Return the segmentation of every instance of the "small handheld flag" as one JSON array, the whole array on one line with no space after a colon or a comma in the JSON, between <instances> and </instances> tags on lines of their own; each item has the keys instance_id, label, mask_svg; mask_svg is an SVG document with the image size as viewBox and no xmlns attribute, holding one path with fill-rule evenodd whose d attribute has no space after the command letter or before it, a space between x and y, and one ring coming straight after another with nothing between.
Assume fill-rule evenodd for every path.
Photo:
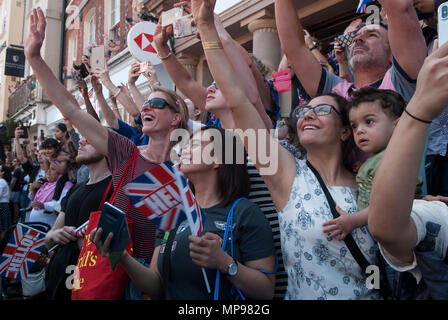
<instances>
[{"instance_id":1,"label":"small handheld flag","mask_svg":"<svg viewBox=\"0 0 448 320\"><path fill-rule=\"evenodd\" d=\"M75 230L76 236L78 238L84 238L86 234L86 231L88 226L89 220L87 221ZM54 246L49 250L47 251L51 252L56 249L59 245L60 244L57 244Z\"/></svg>"},{"instance_id":2,"label":"small handheld flag","mask_svg":"<svg viewBox=\"0 0 448 320\"><path fill-rule=\"evenodd\" d=\"M135 179L125 187L126 193L133 204L136 208L155 223L161 230L168 231L173 229L185 220L188 220L192 234L197 236L203 231L203 224L205 217L202 210L199 206L193 195L183 174L175 167L171 161L166 161L143 174ZM208 292L211 292L204 267L202 271Z\"/></svg>"},{"instance_id":3,"label":"small handheld flag","mask_svg":"<svg viewBox=\"0 0 448 320\"><path fill-rule=\"evenodd\" d=\"M367 4L368 4L374 1L375 0L360 0L359 5L358 5L356 13L361 14L361 13L365 13L367 8Z\"/></svg>"},{"instance_id":4,"label":"small handheld flag","mask_svg":"<svg viewBox=\"0 0 448 320\"><path fill-rule=\"evenodd\" d=\"M191 215L195 224L194 232L202 232L202 224L204 217L191 192L184 180L178 185L176 173L177 170L171 161L166 161L146 172L135 179L125 187L125 191L134 207L156 224L159 229L166 231L172 230L179 225ZM179 190L183 190L187 199L187 206L184 206L183 197Z\"/></svg>"},{"instance_id":5,"label":"small handheld flag","mask_svg":"<svg viewBox=\"0 0 448 320\"><path fill-rule=\"evenodd\" d=\"M7 244L0 259L0 276L2 277L18 279L26 279L30 270L34 265L45 247L45 233L25 225L18 223Z\"/></svg>"}]
</instances>

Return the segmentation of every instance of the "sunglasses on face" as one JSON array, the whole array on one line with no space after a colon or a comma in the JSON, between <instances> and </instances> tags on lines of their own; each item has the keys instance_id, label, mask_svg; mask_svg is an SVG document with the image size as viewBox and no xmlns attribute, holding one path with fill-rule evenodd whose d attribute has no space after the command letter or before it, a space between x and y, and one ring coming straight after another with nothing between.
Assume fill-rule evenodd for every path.
<instances>
[{"instance_id":1,"label":"sunglasses on face","mask_svg":"<svg viewBox=\"0 0 448 320\"><path fill-rule=\"evenodd\" d=\"M299 119L303 117L309 110L313 110L314 113L318 116L323 116L328 115L332 112L330 111L333 110L340 116L341 115L339 111L333 106L329 104L320 104L314 107L313 107L306 105L298 106L294 111L292 115L294 119L298 120Z\"/></svg>"},{"instance_id":2,"label":"sunglasses on face","mask_svg":"<svg viewBox=\"0 0 448 320\"><path fill-rule=\"evenodd\" d=\"M148 106L153 109L164 109L167 105L173 112L178 113L178 111L173 108L167 101L161 98L152 98L154 99L149 99L145 101L144 100L143 107Z\"/></svg>"}]
</instances>

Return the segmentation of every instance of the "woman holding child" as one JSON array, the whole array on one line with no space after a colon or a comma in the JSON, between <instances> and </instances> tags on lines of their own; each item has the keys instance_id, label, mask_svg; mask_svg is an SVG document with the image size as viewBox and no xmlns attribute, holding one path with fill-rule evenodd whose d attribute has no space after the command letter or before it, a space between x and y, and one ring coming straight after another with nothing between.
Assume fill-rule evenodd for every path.
<instances>
[{"instance_id":1,"label":"woman holding child","mask_svg":"<svg viewBox=\"0 0 448 320\"><path fill-rule=\"evenodd\" d=\"M327 238L322 232L322 224L333 217L322 189L316 177L305 160L297 159L284 148L278 148L278 168L283 168L270 175L263 175L279 214L283 256L286 270L288 274L288 285L286 299L375 299L379 298L378 294L365 287L365 275L349 251L344 242ZM309 105L297 108L294 114L297 120L297 128L301 145L307 150L307 159L319 172L337 205L351 214L357 211L356 200L357 185L354 174L347 168L345 161L349 151L351 132L345 108L346 100L336 95L324 95L311 100ZM233 76L235 72L220 44L213 18L214 1L204 0L191 1L193 12L201 37L210 69L215 80L218 84L232 112L236 127L243 130L263 128L263 122L246 96L238 79ZM365 227L352 232L352 237L370 263L375 264L376 245ZM256 153L252 154L248 147L249 155L256 164L259 171L263 166ZM278 143L266 133L263 133L268 144Z\"/></svg>"}]
</instances>

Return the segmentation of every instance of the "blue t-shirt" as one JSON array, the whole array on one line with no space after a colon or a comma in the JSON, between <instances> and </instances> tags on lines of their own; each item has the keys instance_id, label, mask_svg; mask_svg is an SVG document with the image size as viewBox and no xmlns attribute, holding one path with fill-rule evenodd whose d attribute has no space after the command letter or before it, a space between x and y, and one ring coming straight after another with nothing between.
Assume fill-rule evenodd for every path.
<instances>
[{"instance_id":1,"label":"blue t-shirt","mask_svg":"<svg viewBox=\"0 0 448 320\"><path fill-rule=\"evenodd\" d=\"M133 127L126 123L120 120L118 120L119 127L118 129L114 129L114 131L126 137L134 143L135 145L140 146L147 145L149 141L149 137L143 133L139 132L135 127ZM141 118L141 114L138 119L134 122L137 124L143 125Z\"/></svg>"}]
</instances>

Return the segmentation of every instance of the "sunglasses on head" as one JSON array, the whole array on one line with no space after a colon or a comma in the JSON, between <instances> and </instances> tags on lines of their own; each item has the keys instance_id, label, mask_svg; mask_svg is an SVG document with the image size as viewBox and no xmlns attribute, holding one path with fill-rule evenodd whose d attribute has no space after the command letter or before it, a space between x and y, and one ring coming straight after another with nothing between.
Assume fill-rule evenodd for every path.
<instances>
[{"instance_id":1,"label":"sunglasses on head","mask_svg":"<svg viewBox=\"0 0 448 320\"><path fill-rule=\"evenodd\" d=\"M143 107L148 106L153 109L164 109L167 105L173 112L178 113L178 111L173 108L165 99L159 98L152 98L154 99L149 99L145 101L144 100Z\"/></svg>"},{"instance_id":2,"label":"sunglasses on head","mask_svg":"<svg viewBox=\"0 0 448 320\"><path fill-rule=\"evenodd\" d=\"M327 115L331 113L331 110L334 110L339 116L341 115L339 111L333 106L329 104L319 104L318 106L312 107L308 105L302 105L297 107L294 111L292 115L293 118L297 120L303 117L309 110L313 110L314 114L318 116L323 116Z\"/></svg>"}]
</instances>

